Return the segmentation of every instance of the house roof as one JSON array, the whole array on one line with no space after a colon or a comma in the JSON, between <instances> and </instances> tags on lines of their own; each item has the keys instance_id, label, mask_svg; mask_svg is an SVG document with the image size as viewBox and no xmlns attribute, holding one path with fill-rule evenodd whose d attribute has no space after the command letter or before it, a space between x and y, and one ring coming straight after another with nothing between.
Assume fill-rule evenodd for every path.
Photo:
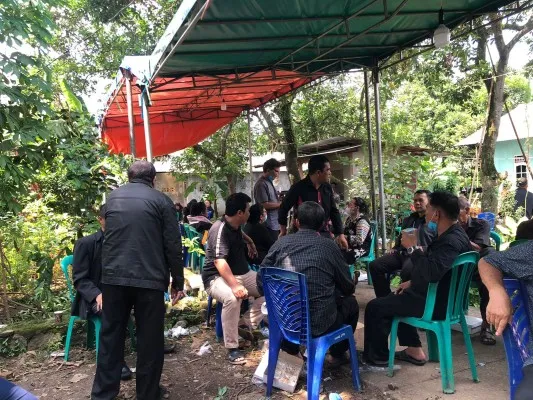
<instances>
[{"instance_id":1,"label":"house roof","mask_svg":"<svg viewBox=\"0 0 533 400\"><path fill-rule=\"evenodd\" d=\"M497 142L500 142L516 140L516 136L511 121L513 121L520 139L533 138L533 102L531 103L521 104L510 112L512 118L509 118L509 114L502 115L500 125ZM482 142L485 128L484 126L475 132L459 142L456 146L462 146L477 145Z\"/></svg>"}]
</instances>

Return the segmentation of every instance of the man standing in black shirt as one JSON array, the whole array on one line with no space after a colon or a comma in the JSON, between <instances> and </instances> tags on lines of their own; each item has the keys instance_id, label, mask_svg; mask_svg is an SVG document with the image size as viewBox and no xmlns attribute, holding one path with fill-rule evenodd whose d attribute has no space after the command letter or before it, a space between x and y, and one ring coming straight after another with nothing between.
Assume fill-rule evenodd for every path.
<instances>
[{"instance_id":1,"label":"man standing in black shirt","mask_svg":"<svg viewBox=\"0 0 533 400\"><path fill-rule=\"evenodd\" d=\"M109 195L106 205L106 228L102 251L102 293L105 303L102 307L102 324L96 373L91 396L93 400L114 400L119 392L126 326L132 307L135 311L137 340L136 391L138 400L151 400L163 398L159 385L164 359L164 316L165 312L164 293L168 288L171 274L172 278L171 295L174 303L184 295L182 291L184 282L181 237L174 206L170 198L153 188L156 174L153 164L146 161L135 161L128 170L129 183L115 190Z\"/></svg>"},{"instance_id":2,"label":"man standing in black shirt","mask_svg":"<svg viewBox=\"0 0 533 400\"><path fill-rule=\"evenodd\" d=\"M364 359L371 364L385 366L388 362L388 341L393 317L421 317L424 311L429 283L439 283L437 291L434 316L435 319L443 319L446 314L451 275L449 272L454 261L460 254L471 251L470 242L466 234L457 221L459 213L459 205L457 196L447 192L435 192L430 195L426 217L428 228L437 232L438 237L424 250L418 246L416 237L408 235L402 237L401 243L406 249L406 253L411 259L413 266L409 280L402 283L396 293L369 301L365 311L365 332ZM405 350L396 353L396 358L417 365L424 365L426 360L416 328L405 324L400 324L398 330L398 337L401 346L408 346Z\"/></svg>"},{"instance_id":3,"label":"man standing in black shirt","mask_svg":"<svg viewBox=\"0 0 533 400\"><path fill-rule=\"evenodd\" d=\"M465 231L469 239L473 251L479 252L481 258L485 256L495 249L491 248L490 239L490 225L488 221L481 219L470 217L470 205L468 201L465 197L461 196L459 200L460 211L459 218L460 225ZM479 288L480 300L480 310L483 322L481 327L480 338L481 343L487 345L495 345L496 342L494 334L490 326L487 322L486 315L486 310L489 299L489 294L488 290L481 280L479 273L476 268L473 276L472 281L476 282Z\"/></svg>"},{"instance_id":4,"label":"man standing in black shirt","mask_svg":"<svg viewBox=\"0 0 533 400\"><path fill-rule=\"evenodd\" d=\"M412 267L411 259L405 252L406 249L401 245L401 234L396 240L395 246L389 253L371 262L369 266L369 270L372 280L376 297L384 297L391 293L390 284L386 275L392 273L398 270L402 270L401 274L402 280L406 280L404 275L408 275ZM413 204L416 211L402 221L402 231L409 228L413 228L417 229L419 242L419 246L427 246L432 242L436 235L432 232L428 231L425 226L426 220L426 210L430 193L428 190L418 190L414 193Z\"/></svg>"},{"instance_id":5,"label":"man standing in black shirt","mask_svg":"<svg viewBox=\"0 0 533 400\"><path fill-rule=\"evenodd\" d=\"M517 188L515 194L515 205L514 212L520 207L524 208L525 216L529 219L531 219L533 215L533 193L528 191L528 182L527 178L520 178L517 183Z\"/></svg>"},{"instance_id":6,"label":"man standing in black shirt","mask_svg":"<svg viewBox=\"0 0 533 400\"><path fill-rule=\"evenodd\" d=\"M223 304L222 313L222 323L225 346L228 350L228 358L231 364L244 364L246 361L243 354L238 347L240 311L242 300L247 299L251 296L260 297L256 282L256 272L250 271L246 254L246 239L240 227L248 221L251 198L243 193L234 193L227 198L225 215L219 220L215 222L209 231L205 262L202 274L203 283L208 294ZM261 307L262 301L258 298L253 304L250 310L245 314L244 321L247 328L256 326L262 318ZM255 246L248 242L248 252L251 258L256 254Z\"/></svg>"},{"instance_id":7,"label":"man standing in black shirt","mask_svg":"<svg viewBox=\"0 0 533 400\"><path fill-rule=\"evenodd\" d=\"M331 169L329 161L324 155L317 155L310 158L308 165L308 175L302 180L294 184L290 189L284 198L279 211L280 236L287 235L287 217L291 208L296 207L306 201L312 201L317 203L322 206L325 214L325 224L321 229L320 234L326 237L330 237L335 234L338 244L344 249L348 250L348 244L343 231L343 226L340 213L334 200L334 194L331 186L329 182L331 174ZM332 225L331 232L329 225L330 220Z\"/></svg>"}]
</instances>

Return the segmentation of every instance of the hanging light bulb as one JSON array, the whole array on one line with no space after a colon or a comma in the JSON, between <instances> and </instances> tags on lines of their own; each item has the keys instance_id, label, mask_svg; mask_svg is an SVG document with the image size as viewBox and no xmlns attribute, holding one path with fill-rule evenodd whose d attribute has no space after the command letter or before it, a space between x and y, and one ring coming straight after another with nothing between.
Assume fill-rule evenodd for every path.
<instances>
[{"instance_id":1,"label":"hanging light bulb","mask_svg":"<svg viewBox=\"0 0 533 400\"><path fill-rule=\"evenodd\" d=\"M447 46L450 42L451 35L449 28L444 24L443 11L442 7L439 12L439 25L434 33L433 40L435 48L439 49Z\"/></svg>"},{"instance_id":2,"label":"hanging light bulb","mask_svg":"<svg viewBox=\"0 0 533 400\"><path fill-rule=\"evenodd\" d=\"M222 111L226 111L227 109L227 105L224 101L223 97L222 96L222 101L220 107Z\"/></svg>"}]
</instances>

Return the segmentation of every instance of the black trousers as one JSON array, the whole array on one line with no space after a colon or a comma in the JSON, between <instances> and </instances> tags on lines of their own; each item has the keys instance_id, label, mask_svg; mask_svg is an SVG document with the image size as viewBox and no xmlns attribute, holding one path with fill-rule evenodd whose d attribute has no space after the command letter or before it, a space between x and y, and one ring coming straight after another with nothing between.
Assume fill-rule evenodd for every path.
<instances>
[{"instance_id":1,"label":"black trousers","mask_svg":"<svg viewBox=\"0 0 533 400\"><path fill-rule=\"evenodd\" d=\"M123 286L102 285L103 307L97 368L92 390L91 399L96 400L108 400L115 399L120 389L121 370L123 365L124 348L126 329L132 306L135 312L137 345L136 384L137 400L153 400L159 398L159 385L164 359L164 318L165 310L163 291Z\"/></svg>"},{"instance_id":2,"label":"black trousers","mask_svg":"<svg viewBox=\"0 0 533 400\"><path fill-rule=\"evenodd\" d=\"M278 238L280 233L280 230L273 230L269 228L267 228L270 236L271 238L274 242L277 241Z\"/></svg>"},{"instance_id":3,"label":"black trousers","mask_svg":"<svg viewBox=\"0 0 533 400\"><path fill-rule=\"evenodd\" d=\"M425 298L407 293L397 295L392 293L385 297L377 298L369 302L365 310L364 335L364 357L370 361L383 361L388 360L389 353L388 339L391 329L392 321L393 317L422 317L425 306ZM398 328L398 338L401 346L417 347L421 347L421 343L416 328L402 323Z\"/></svg>"},{"instance_id":4,"label":"black trousers","mask_svg":"<svg viewBox=\"0 0 533 400\"><path fill-rule=\"evenodd\" d=\"M486 310L489 300L489 292L487 288L483 283L480 276L477 268L476 268L472 277L472 281L476 283L478 287L480 298L480 312L482 317L482 321L486 323ZM490 247L489 248L485 248L480 251L480 258L482 258L494 251L496 251L494 248Z\"/></svg>"},{"instance_id":5,"label":"black trousers","mask_svg":"<svg viewBox=\"0 0 533 400\"><path fill-rule=\"evenodd\" d=\"M359 314L359 307L356 298L352 296L337 298L337 316L336 320L321 336L339 329L343 325L350 325L352 328L352 332L355 332L357 325ZM344 354L349 348L349 343L347 339L331 346L329 350L331 355L338 358ZM283 340L282 342L281 349L290 354L295 355L299 353L299 345L294 344Z\"/></svg>"},{"instance_id":6,"label":"black trousers","mask_svg":"<svg viewBox=\"0 0 533 400\"><path fill-rule=\"evenodd\" d=\"M376 297L385 297L391 293L389 280L387 279L387 275L398 270L402 270L401 276L403 281L410 279L410 271L412 268L412 263L410 258L398 252L387 254L378 258L370 263L369 269Z\"/></svg>"}]
</instances>

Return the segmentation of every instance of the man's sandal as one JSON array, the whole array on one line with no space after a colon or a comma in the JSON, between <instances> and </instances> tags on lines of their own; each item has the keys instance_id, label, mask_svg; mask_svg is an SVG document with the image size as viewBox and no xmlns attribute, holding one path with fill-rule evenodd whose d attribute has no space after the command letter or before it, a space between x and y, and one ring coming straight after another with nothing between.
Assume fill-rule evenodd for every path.
<instances>
[{"instance_id":1,"label":"man's sandal","mask_svg":"<svg viewBox=\"0 0 533 400\"><path fill-rule=\"evenodd\" d=\"M480 333L480 340L482 344L487 345L495 345L496 343L495 335L494 334L490 328L482 328L481 332Z\"/></svg>"},{"instance_id":2,"label":"man's sandal","mask_svg":"<svg viewBox=\"0 0 533 400\"><path fill-rule=\"evenodd\" d=\"M234 365L241 365L246 364L246 360L244 356L243 352L238 349L229 349L228 352L228 358L230 363Z\"/></svg>"}]
</instances>

